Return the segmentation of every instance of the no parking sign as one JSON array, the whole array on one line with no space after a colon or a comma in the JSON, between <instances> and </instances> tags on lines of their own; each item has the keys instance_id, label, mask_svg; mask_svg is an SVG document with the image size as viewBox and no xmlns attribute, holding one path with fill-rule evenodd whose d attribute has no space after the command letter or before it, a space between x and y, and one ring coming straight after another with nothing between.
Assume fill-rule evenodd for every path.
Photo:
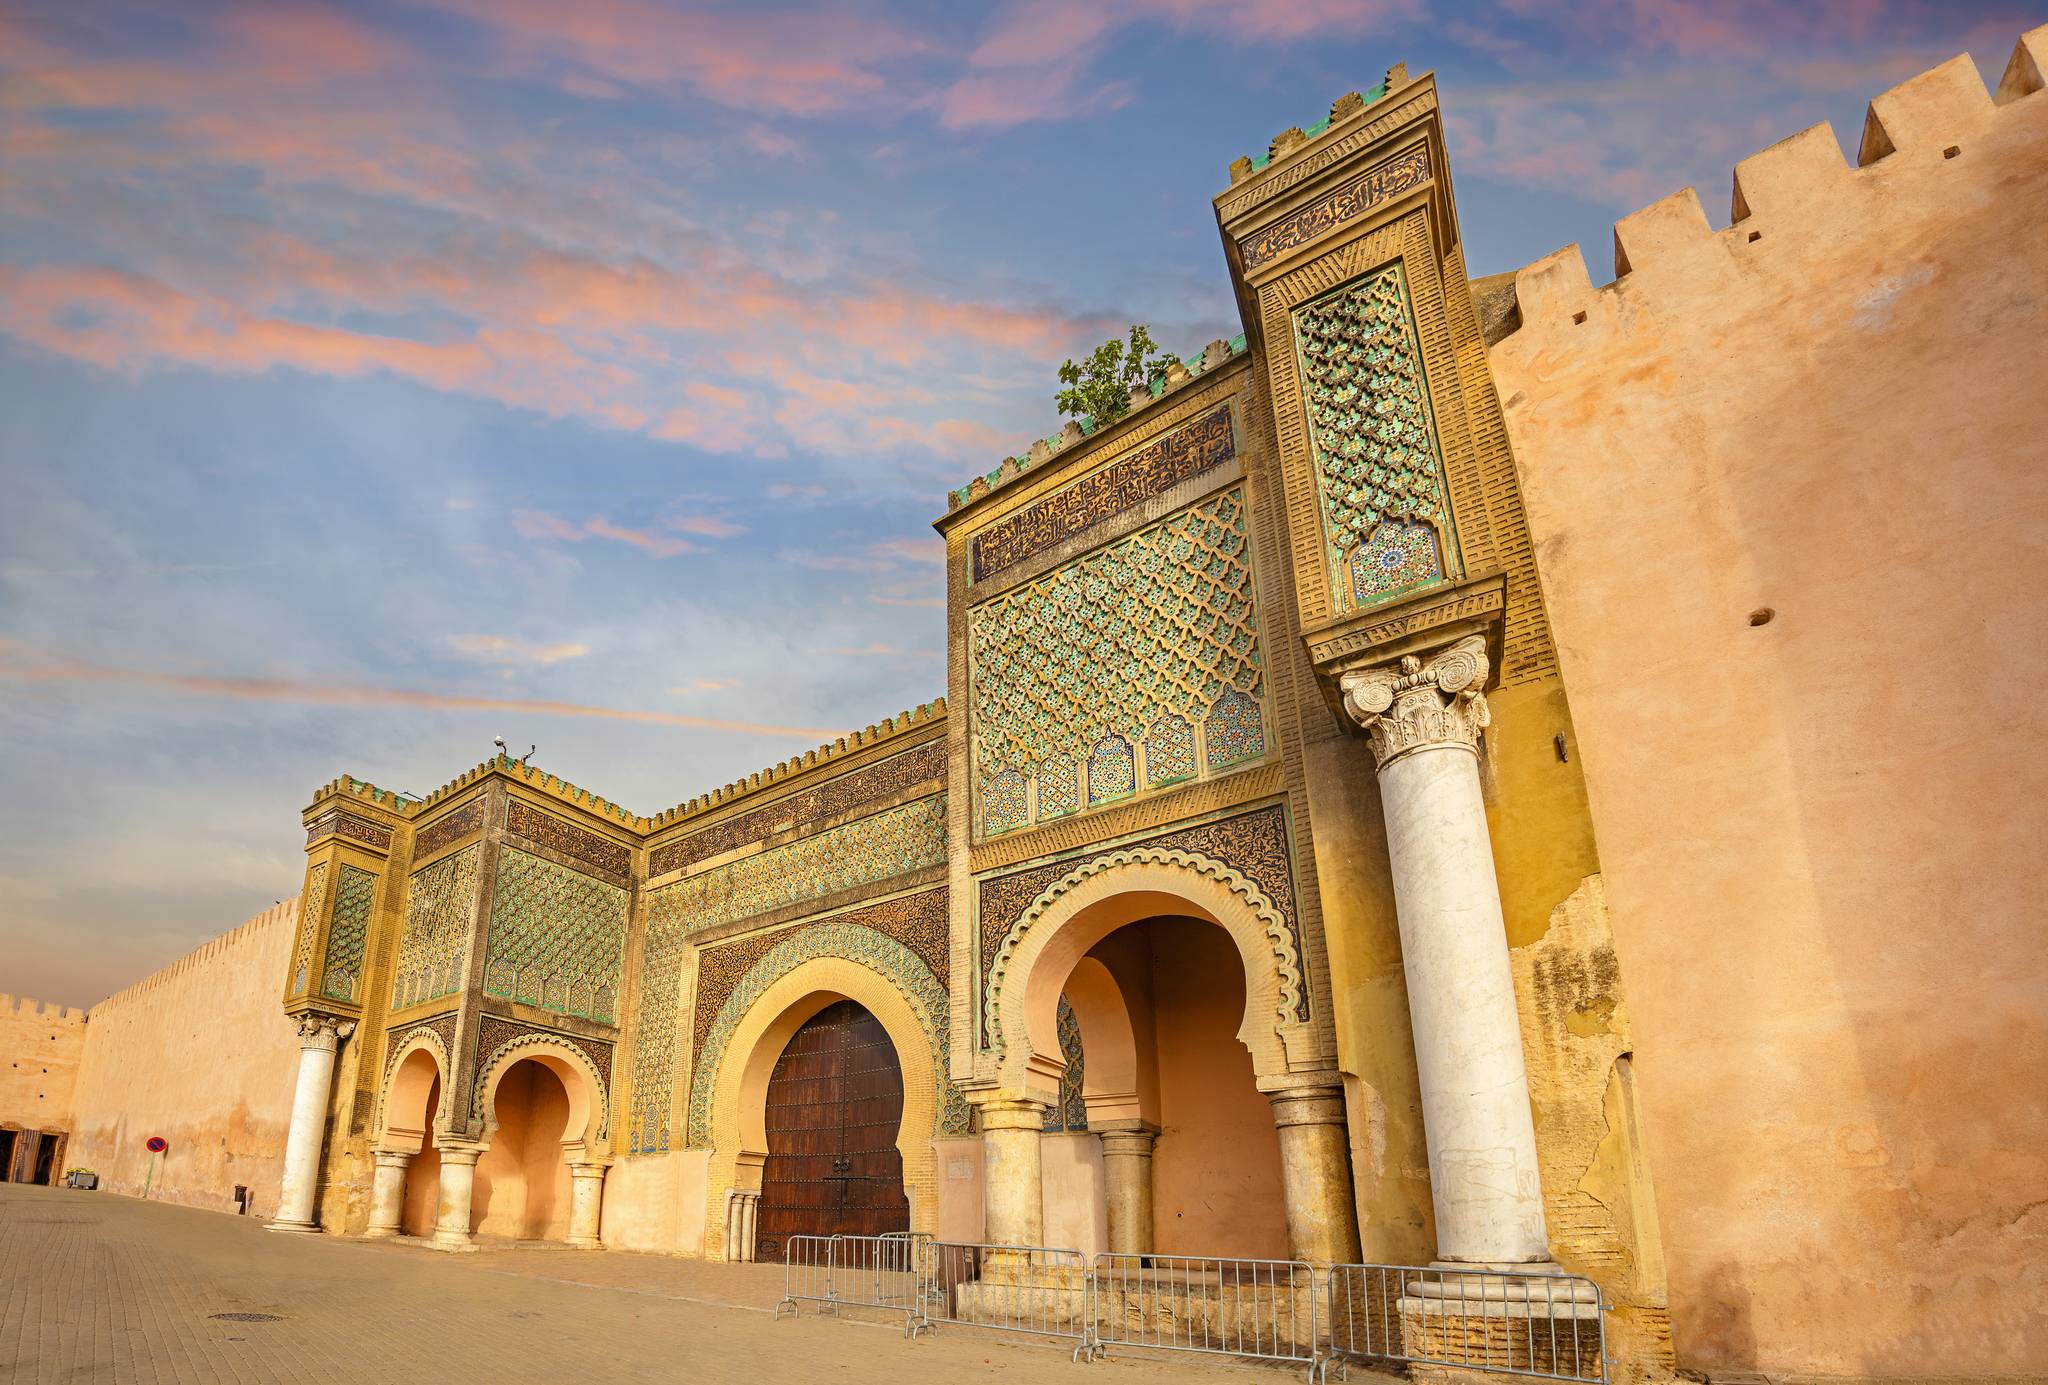
<instances>
[{"instance_id":1,"label":"no parking sign","mask_svg":"<svg viewBox=\"0 0 2048 1385\"><path fill-rule=\"evenodd\" d=\"M156 1158L167 1151L168 1147L167 1141L162 1136L150 1136L146 1141L146 1148L151 1154L142 1197L147 1198L153 1183L153 1175Z\"/></svg>"},{"instance_id":2,"label":"no parking sign","mask_svg":"<svg viewBox=\"0 0 2048 1385\"><path fill-rule=\"evenodd\" d=\"M153 1154L162 1154L168 1150L167 1140L159 1136L150 1136L146 1142L146 1149Z\"/></svg>"}]
</instances>

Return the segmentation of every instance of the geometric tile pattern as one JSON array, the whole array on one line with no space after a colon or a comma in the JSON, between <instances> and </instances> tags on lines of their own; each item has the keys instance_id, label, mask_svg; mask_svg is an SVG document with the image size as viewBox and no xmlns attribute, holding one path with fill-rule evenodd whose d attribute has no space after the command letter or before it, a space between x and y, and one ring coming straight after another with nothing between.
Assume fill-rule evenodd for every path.
<instances>
[{"instance_id":1,"label":"geometric tile pattern","mask_svg":"<svg viewBox=\"0 0 2048 1385\"><path fill-rule=\"evenodd\" d=\"M679 918L685 931L695 932L946 862L946 797L939 794L877 813L729 863L656 890L651 896L654 906Z\"/></svg>"},{"instance_id":2,"label":"geometric tile pattern","mask_svg":"<svg viewBox=\"0 0 2048 1385\"><path fill-rule=\"evenodd\" d=\"M473 844L413 873L409 882L407 911L394 978L392 1008L399 1009L460 990L478 880L480 844Z\"/></svg>"},{"instance_id":3,"label":"geometric tile pattern","mask_svg":"<svg viewBox=\"0 0 2048 1385\"><path fill-rule=\"evenodd\" d=\"M1404 274L1398 262L1298 310L1295 329L1332 584L1342 609L1366 605L1441 577L1452 536L1444 476Z\"/></svg>"},{"instance_id":4,"label":"geometric tile pattern","mask_svg":"<svg viewBox=\"0 0 2048 1385\"><path fill-rule=\"evenodd\" d=\"M551 861L506 845L501 851L491 910L483 988L486 994L613 1025L627 931L629 891Z\"/></svg>"},{"instance_id":5,"label":"geometric tile pattern","mask_svg":"<svg viewBox=\"0 0 2048 1385\"><path fill-rule=\"evenodd\" d=\"M937 1091L933 1138L969 1134L969 1105L950 1077L950 1029L946 992L922 960L905 945L872 930L830 919L791 931L748 970L720 1008L694 1065L689 1106L688 1137L691 1148L710 1145L710 1102L719 1067L736 1028L756 999L779 979L803 963L818 957L843 958L870 968L893 983L917 1015L930 1044Z\"/></svg>"},{"instance_id":6,"label":"geometric tile pattern","mask_svg":"<svg viewBox=\"0 0 2048 1385\"><path fill-rule=\"evenodd\" d=\"M968 632L978 818L982 835L1016 826L1009 774L1035 781L1037 822L1078 807L1077 771L1109 736L1123 741L1123 752L1110 747L1097 763L1107 782L1085 789L1091 803L1136 791L1139 775L1122 757L1161 719L1177 716L1191 727L1209 722L1225 699L1238 731L1259 726L1264 687L1243 490L1234 487L994 597L970 611ZM1242 751L1264 737L1240 734L1225 758L1212 753L1202 761L1211 770L1244 758Z\"/></svg>"},{"instance_id":7,"label":"geometric tile pattern","mask_svg":"<svg viewBox=\"0 0 2048 1385\"><path fill-rule=\"evenodd\" d=\"M340 868L322 973L321 995L328 998L351 1002L358 1000L377 876L374 872L345 864Z\"/></svg>"},{"instance_id":8,"label":"geometric tile pattern","mask_svg":"<svg viewBox=\"0 0 2048 1385\"><path fill-rule=\"evenodd\" d=\"M1263 729L1258 703L1233 689L1218 700L1204 726L1208 767L1213 771L1262 755L1264 751Z\"/></svg>"},{"instance_id":9,"label":"geometric tile pattern","mask_svg":"<svg viewBox=\"0 0 2048 1385\"><path fill-rule=\"evenodd\" d=\"M1157 722L1145 736L1148 787L1162 787L1193 777L1197 773L1193 730L1185 719L1177 716L1169 716Z\"/></svg>"}]
</instances>

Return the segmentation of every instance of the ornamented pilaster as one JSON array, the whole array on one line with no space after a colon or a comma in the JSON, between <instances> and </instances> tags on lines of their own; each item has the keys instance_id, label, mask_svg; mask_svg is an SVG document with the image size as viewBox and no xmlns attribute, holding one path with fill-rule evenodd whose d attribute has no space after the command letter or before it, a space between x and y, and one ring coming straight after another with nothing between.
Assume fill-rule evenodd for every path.
<instances>
[{"instance_id":1,"label":"ornamented pilaster","mask_svg":"<svg viewBox=\"0 0 2048 1385\"><path fill-rule=\"evenodd\" d=\"M1476 753L1481 732L1490 724L1490 711L1483 692L1489 672L1485 638L1474 634L1425 659L1412 654L1402 657L1396 666L1374 668L1343 674L1340 680L1346 712L1365 729L1381 772L1402 755L1429 748L1458 748Z\"/></svg>"},{"instance_id":2,"label":"ornamented pilaster","mask_svg":"<svg viewBox=\"0 0 2048 1385\"><path fill-rule=\"evenodd\" d=\"M571 1212L566 1243L573 1247L587 1249L601 1249L600 1231L603 1183L611 1161L607 1159L581 1159L570 1162L572 1189Z\"/></svg>"}]
</instances>

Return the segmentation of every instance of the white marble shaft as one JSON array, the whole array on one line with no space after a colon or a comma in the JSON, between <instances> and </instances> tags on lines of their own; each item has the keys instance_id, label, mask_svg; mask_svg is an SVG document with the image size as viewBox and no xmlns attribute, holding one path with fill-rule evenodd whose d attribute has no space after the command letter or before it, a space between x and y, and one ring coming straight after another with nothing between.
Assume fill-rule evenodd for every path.
<instances>
[{"instance_id":1,"label":"white marble shaft","mask_svg":"<svg viewBox=\"0 0 2048 1385\"><path fill-rule=\"evenodd\" d=\"M1504 922L1479 777L1478 737L1490 718L1482 695L1487 667L1483 641L1474 636L1424 661L1408 657L1397 669L1378 669L1345 676L1346 707L1368 729L1377 758L1423 1107L1440 1259L1457 1263L1526 1264L1549 1260L1532 1118Z\"/></svg>"},{"instance_id":2,"label":"white marble shaft","mask_svg":"<svg viewBox=\"0 0 2048 1385\"><path fill-rule=\"evenodd\" d=\"M315 1215L325 1124L338 1045L355 1027L352 1022L310 1013L297 1017L301 1048L286 1143L277 1217L268 1225L271 1230L305 1232L318 1231Z\"/></svg>"}]
</instances>

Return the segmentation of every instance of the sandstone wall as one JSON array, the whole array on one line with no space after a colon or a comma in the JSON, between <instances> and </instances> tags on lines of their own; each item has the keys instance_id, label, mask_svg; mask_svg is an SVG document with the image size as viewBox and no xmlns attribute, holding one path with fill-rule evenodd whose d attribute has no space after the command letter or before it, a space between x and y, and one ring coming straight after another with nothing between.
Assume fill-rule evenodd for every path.
<instances>
[{"instance_id":1,"label":"sandstone wall","mask_svg":"<svg viewBox=\"0 0 2048 1385\"><path fill-rule=\"evenodd\" d=\"M251 1214L274 1214L299 1051L295 1029L282 1013L279 991L288 966L299 904L292 899L272 908L91 1009L76 1089L74 1131L68 1162L96 1169L106 1190L139 1195L148 1175L147 1137L161 1134L171 1146L154 1168L151 1197L231 1211L235 1184L251 1189Z\"/></svg>"},{"instance_id":2,"label":"sandstone wall","mask_svg":"<svg viewBox=\"0 0 2048 1385\"><path fill-rule=\"evenodd\" d=\"M75 1079L86 1040L85 1011L0 994L0 1085L0 1126L16 1126L29 1131L64 1132L72 1129ZM11 1171L0 1168L0 1178L34 1176L35 1151L18 1141L13 1162L21 1166ZM67 1167L78 1164L71 1150L59 1148L58 1155Z\"/></svg>"},{"instance_id":3,"label":"sandstone wall","mask_svg":"<svg viewBox=\"0 0 2048 1385\"><path fill-rule=\"evenodd\" d=\"M2048 675L2038 584L2048 569L2048 331L2048 28L2025 38L1995 99L1961 57L1877 98L1853 169L1825 126L1802 133L1737 166L1732 226L1713 232L1690 189L1616 226L1616 282L1595 290L1575 246L1518 273L1519 324L1493 348L1590 793L1634 1043L1608 1119L1630 1130L1639 1104L1655 1187L1679 1364L1790 1376L2009 1375L2048 1369L2048 1108L2048 959L2039 937L2048 897L2035 863L2048 831L2048 731L2026 708Z\"/></svg>"}]
</instances>

